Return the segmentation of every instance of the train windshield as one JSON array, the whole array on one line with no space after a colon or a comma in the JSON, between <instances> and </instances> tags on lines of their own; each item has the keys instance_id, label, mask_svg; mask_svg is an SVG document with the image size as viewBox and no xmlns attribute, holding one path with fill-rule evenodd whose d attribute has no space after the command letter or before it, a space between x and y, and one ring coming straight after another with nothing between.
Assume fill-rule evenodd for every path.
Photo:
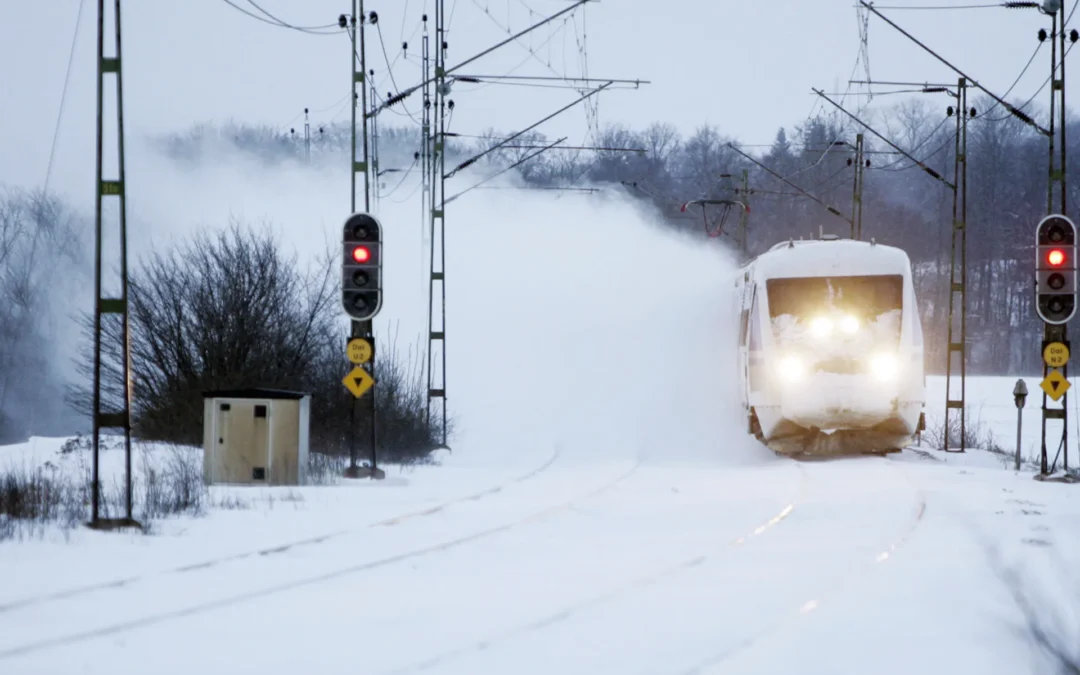
<instances>
[{"instance_id":1,"label":"train windshield","mask_svg":"<svg viewBox=\"0 0 1080 675\"><path fill-rule=\"evenodd\" d=\"M769 279L766 284L770 317L778 338L785 342L787 337L795 339L805 330L821 331L833 327L839 329L850 326L852 335L863 332L857 327L873 327L878 338L899 338L904 284L902 275L869 275L855 276L783 278ZM845 330L826 330L831 334L843 337Z\"/></svg>"}]
</instances>

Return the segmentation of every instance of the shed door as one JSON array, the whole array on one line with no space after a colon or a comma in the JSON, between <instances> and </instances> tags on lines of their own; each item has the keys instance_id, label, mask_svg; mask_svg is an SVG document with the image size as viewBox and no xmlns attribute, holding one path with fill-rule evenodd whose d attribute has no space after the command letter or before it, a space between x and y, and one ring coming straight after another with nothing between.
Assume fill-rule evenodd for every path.
<instances>
[{"instance_id":1,"label":"shed door","mask_svg":"<svg viewBox=\"0 0 1080 675\"><path fill-rule=\"evenodd\" d=\"M223 416L220 428L224 430L224 436L219 438L224 446L221 456L221 482L236 483L263 482L269 478L269 466L268 421L269 401L235 400L228 403L228 410L221 410L219 414Z\"/></svg>"}]
</instances>

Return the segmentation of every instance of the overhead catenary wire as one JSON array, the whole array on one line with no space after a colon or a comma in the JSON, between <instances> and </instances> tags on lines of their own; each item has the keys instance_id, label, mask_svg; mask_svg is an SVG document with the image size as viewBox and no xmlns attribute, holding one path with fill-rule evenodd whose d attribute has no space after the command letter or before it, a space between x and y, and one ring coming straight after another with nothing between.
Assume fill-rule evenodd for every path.
<instances>
[{"instance_id":1,"label":"overhead catenary wire","mask_svg":"<svg viewBox=\"0 0 1080 675\"><path fill-rule=\"evenodd\" d=\"M916 44L937 60L965 79L970 87L980 89L1007 109L1012 114L1044 135L1050 135L1049 131L1027 115L1002 99L963 71L958 68L924 43L883 14L872 4L864 0L859 0L859 4L880 18L904 36Z\"/></svg>"},{"instance_id":2,"label":"overhead catenary wire","mask_svg":"<svg viewBox=\"0 0 1080 675\"><path fill-rule=\"evenodd\" d=\"M1039 97L1045 89L1051 83L1052 76L1046 78L1046 79L1035 93L1016 109L1021 112ZM998 107L996 103L981 116L982 121L993 123L998 123L1010 118L1012 114L999 117L987 117L987 115ZM1065 23L1067 25L1080 4L1080 0L1076 0L1069 14L1066 18ZM1066 48L1065 53L1061 58L1067 57L1076 43L1070 43ZM1060 30L1064 31L1064 25ZM1043 43L1039 43L1041 48Z\"/></svg>"},{"instance_id":3,"label":"overhead catenary wire","mask_svg":"<svg viewBox=\"0 0 1080 675\"><path fill-rule=\"evenodd\" d=\"M876 9L889 10L961 10L974 9L1005 8L1037 8L1040 3L1032 2L1005 2L1001 3L981 4L930 5L918 6L881 6L875 5Z\"/></svg>"},{"instance_id":4,"label":"overhead catenary wire","mask_svg":"<svg viewBox=\"0 0 1080 675\"><path fill-rule=\"evenodd\" d=\"M942 143L937 148L925 155L920 159L914 160L912 164L908 166L899 168L891 168L906 160L912 161L906 157L902 157L897 160L885 165L878 167L870 166L870 170L894 172L905 172L917 168L922 168L927 162L940 154L944 150L955 143L955 138L950 135L944 139ZM946 121L950 118L945 118Z\"/></svg>"},{"instance_id":5,"label":"overhead catenary wire","mask_svg":"<svg viewBox=\"0 0 1080 675\"><path fill-rule=\"evenodd\" d=\"M949 120L949 116L945 116L941 120L927 135L923 140L909 150L909 154L913 155L917 152L932 139ZM918 166L917 164L910 167L906 167L902 169L892 169L891 167L895 166L906 160L911 161L905 156L901 155L898 159L879 167L869 167L875 170L898 171L905 171ZM922 162L936 155L946 145L942 145L924 158ZM951 136L946 139L946 144L954 141Z\"/></svg>"},{"instance_id":6,"label":"overhead catenary wire","mask_svg":"<svg viewBox=\"0 0 1080 675\"><path fill-rule=\"evenodd\" d=\"M1001 98L1004 99L1009 96L1022 79L1040 52L1044 44L1043 42L1039 42L1031 56L1017 77L1009 88L1002 94ZM989 114L1000 107L1000 103L996 102L982 115L984 116Z\"/></svg>"},{"instance_id":7,"label":"overhead catenary wire","mask_svg":"<svg viewBox=\"0 0 1080 675\"><path fill-rule=\"evenodd\" d=\"M222 0L228 5L234 9L252 18L272 26L294 30L308 34L317 35L336 35L340 30L337 23L314 26L297 26L289 24L278 19L261 8L251 0L247 1L270 18L258 15L240 6L231 0ZM327 30L329 29L339 29L337 30Z\"/></svg>"},{"instance_id":8,"label":"overhead catenary wire","mask_svg":"<svg viewBox=\"0 0 1080 675\"><path fill-rule=\"evenodd\" d=\"M861 64L865 65L867 72L867 78L869 79L868 27L868 16L864 19L862 15L862 9L859 5L855 7L860 26L860 47L857 53L855 62L848 80L848 85L844 94L840 95L841 104L850 94L851 88L855 74ZM824 150L818 160L802 169L797 170L784 178L792 178L819 165L834 146L847 132L847 126L845 122L841 122L836 138ZM814 111L821 99L815 99L806 121L810 122ZM866 102L857 109L861 113L873 96L868 94Z\"/></svg>"},{"instance_id":9,"label":"overhead catenary wire","mask_svg":"<svg viewBox=\"0 0 1080 675\"><path fill-rule=\"evenodd\" d=\"M390 60L386 47L381 27L381 23L376 20L374 23L376 28L380 46L387 68L388 75L394 88L395 92L401 92L393 73L393 65ZM403 104L401 107L413 122L419 125L421 123Z\"/></svg>"}]
</instances>

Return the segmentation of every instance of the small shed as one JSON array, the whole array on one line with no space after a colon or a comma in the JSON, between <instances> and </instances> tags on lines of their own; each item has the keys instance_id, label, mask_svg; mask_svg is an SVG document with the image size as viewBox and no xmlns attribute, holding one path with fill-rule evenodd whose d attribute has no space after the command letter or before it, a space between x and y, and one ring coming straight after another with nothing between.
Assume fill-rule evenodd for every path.
<instances>
[{"instance_id":1,"label":"small shed","mask_svg":"<svg viewBox=\"0 0 1080 675\"><path fill-rule=\"evenodd\" d=\"M259 388L204 391L204 481L208 484L239 484L300 485L306 483L309 446L310 395L302 392Z\"/></svg>"}]
</instances>

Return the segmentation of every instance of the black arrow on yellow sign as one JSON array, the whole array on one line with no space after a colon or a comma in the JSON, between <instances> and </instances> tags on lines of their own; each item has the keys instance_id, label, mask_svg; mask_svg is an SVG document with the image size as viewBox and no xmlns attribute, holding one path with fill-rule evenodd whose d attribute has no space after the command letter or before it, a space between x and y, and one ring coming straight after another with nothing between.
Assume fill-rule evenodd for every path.
<instances>
[{"instance_id":1,"label":"black arrow on yellow sign","mask_svg":"<svg viewBox=\"0 0 1080 675\"><path fill-rule=\"evenodd\" d=\"M1053 400L1057 401L1072 386L1059 370L1053 370L1041 381L1040 386Z\"/></svg>"}]
</instances>

